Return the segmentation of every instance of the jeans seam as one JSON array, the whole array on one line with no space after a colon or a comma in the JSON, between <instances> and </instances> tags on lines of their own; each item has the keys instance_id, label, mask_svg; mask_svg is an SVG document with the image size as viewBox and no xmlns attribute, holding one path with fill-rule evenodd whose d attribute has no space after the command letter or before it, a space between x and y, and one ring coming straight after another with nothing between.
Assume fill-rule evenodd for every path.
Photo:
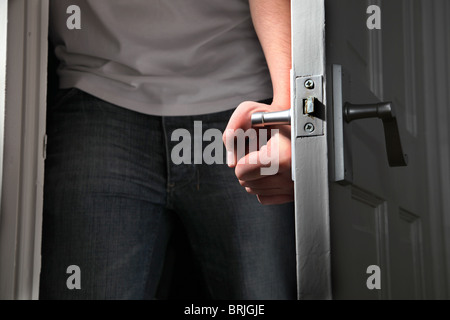
<instances>
[{"instance_id":1,"label":"jeans seam","mask_svg":"<svg viewBox=\"0 0 450 320\"><path fill-rule=\"evenodd\" d=\"M162 129L163 133L163 141L165 153L166 163L166 204L167 208L171 208L171 199L172 187L171 182L170 165L169 152L169 148L167 136L167 131L166 127L165 118L163 115L161 118Z\"/></svg>"}]
</instances>

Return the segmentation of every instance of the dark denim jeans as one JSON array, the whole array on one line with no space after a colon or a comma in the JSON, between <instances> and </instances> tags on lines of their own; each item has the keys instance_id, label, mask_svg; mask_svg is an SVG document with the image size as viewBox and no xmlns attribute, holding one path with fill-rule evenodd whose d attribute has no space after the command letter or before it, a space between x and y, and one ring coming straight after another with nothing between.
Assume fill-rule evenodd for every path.
<instances>
[{"instance_id":1,"label":"dark denim jeans","mask_svg":"<svg viewBox=\"0 0 450 320\"><path fill-rule=\"evenodd\" d=\"M296 299L294 215L293 205L263 206L240 186L233 170L225 164L174 165L170 158L171 150L179 142L171 142L171 133L178 128L185 128L193 135L194 121L203 121L203 129L216 128L223 132L232 111L206 115L183 117L160 117L141 114L110 104L77 89L62 90L56 102L48 110L48 142L45 177L41 283L40 299L153 299L162 273L167 244L171 234L173 217L177 216L182 224L202 274L211 299ZM66 282L70 275L66 269L72 265L80 266L81 275L81 289L68 289Z\"/></svg>"}]
</instances>

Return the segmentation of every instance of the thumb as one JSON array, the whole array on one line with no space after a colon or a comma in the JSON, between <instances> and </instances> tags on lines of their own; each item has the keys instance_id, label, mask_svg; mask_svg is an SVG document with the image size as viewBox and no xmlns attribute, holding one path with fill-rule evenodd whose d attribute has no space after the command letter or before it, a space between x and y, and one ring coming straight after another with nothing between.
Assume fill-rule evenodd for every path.
<instances>
[{"instance_id":1,"label":"thumb","mask_svg":"<svg viewBox=\"0 0 450 320\"><path fill-rule=\"evenodd\" d=\"M261 103L249 101L247 101L240 104L236 109L230 119L223 135L223 141L228 153L227 158L231 160L229 163L233 167L236 161L233 162L231 158L237 159L236 158L234 145L235 141L235 132L239 129L246 131L252 127L251 118L252 114L258 112L267 112L272 111L273 107L269 105Z\"/></svg>"}]
</instances>

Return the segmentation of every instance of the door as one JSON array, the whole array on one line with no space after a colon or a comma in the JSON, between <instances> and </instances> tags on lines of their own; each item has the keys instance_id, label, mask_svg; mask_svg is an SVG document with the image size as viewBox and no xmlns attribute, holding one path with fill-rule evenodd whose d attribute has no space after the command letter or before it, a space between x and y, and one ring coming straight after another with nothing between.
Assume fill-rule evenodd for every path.
<instances>
[{"instance_id":1,"label":"door","mask_svg":"<svg viewBox=\"0 0 450 320\"><path fill-rule=\"evenodd\" d=\"M293 49L292 109L293 157L293 174L296 184L296 216L299 299L424 299L448 297L448 274L441 267L447 260L445 251L449 243L443 234L449 223L443 212L433 205L431 194L442 190L430 191L434 151L429 138L430 113L443 114L446 105L428 105L423 87L436 79L424 79L425 59L422 40L429 36L424 33L424 1L292 0ZM377 117L346 122L344 110L358 112L368 104L374 104L387 101L395 113L400 144L395 142L397 131ZM407 152L407 166L391 159L401 157ZM447 3L442 6L448 11Z\"/></svg>"}]
</instances>

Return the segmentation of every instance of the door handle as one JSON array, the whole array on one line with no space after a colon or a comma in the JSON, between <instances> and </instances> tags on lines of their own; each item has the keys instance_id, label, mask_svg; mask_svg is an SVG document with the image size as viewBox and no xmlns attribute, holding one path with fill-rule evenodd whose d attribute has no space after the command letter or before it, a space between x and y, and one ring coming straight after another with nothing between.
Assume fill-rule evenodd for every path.
<instances>
[{"instance_id":1,"label":"door handle","mask_svg":"<svg viewBox=\"0 0 450 320\"><path fill-rule=\"evenodd\" d=\"M257 112L251 115L251 122L253 127L263 127L273 125L289 125L291 122L291 110L290 109L281 111L273 112Z\"/></svg>"},{"instance_id":2,"label":"door handle","mask_svg":"<svg viewBox=\"0 0 450 320\"><path fill-rule=\"evenodd\" d=\"M382 103L362 105L347 103L345 103L343 113L344 118L347 123L361 119L376 118L381 119L384 127L385 142L389 165L392 167L396 167L407 166L407 155L403 153L403 150L396 117L392 102L384 102Z\"/></svg>"},{"instance_id":3,"label":"door handle","mask_svg":"<svg viewBox=\"0 0 450 320\"><path fill-rule=\"evenodd\" d=\"M343 72L341 65L332 65L331 74L332 82L331 89L332 107L330 111L331 124L330 129L331 138L329 142L332 152L332 181L346 185L351 184L353 180L352 139L352 129L351 122L361 119L376 118L381 119L383 123L385 143L389 167L400 167L407 166L408 160L407 156L403 151L398 123L395 113L393 102L387 102L368 104L353 104L348 102L344 103L344 91L350 91L350 79L348 75ZM364 89L357 88L359 91Z\"/></svg>"},{"instance_id":4,"label":"door handle","mask_svg":"<svg viewBox=\"0 0 450 320\"><path fill-rule=\"evenodd\" d=\"M326 114L327 110L324 104L324 77L321 75L311 75L309 76L296 77L292 82L296 88L291 108L287 110L272 112L257 112L251 115L251 120L252 126L257 128L275 125L291 125L292 179L295 182L296 172L296 149L297 145L296 140L301 139L310 138L314 139L326 134Z\"/></svg>"}]
</instances>

